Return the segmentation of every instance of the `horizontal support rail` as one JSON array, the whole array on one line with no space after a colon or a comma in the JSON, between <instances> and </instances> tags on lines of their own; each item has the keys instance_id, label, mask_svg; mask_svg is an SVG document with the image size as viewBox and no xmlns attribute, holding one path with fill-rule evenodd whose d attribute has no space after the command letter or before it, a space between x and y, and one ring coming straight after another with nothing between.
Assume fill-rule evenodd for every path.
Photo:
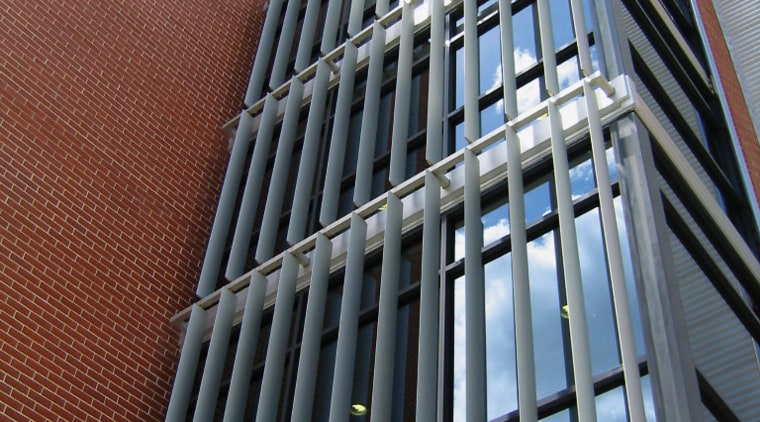
<instances>
[{"instance_id":1,"label":"horizontal support rail","mask_svg":"<svg viewBox=\"0 0 760 422\"><path fill-rule=\"evenodd\" d=\"M633 104L628 94L630 81L626 76L619 77L612 83L604 79L598 71L572 85L522 114L485 135L464 148L452 154L390 190L396 196L402 199L423 188L425 184L425 173L430 170L440 181L443 189L452 194L449 174L458 164L464 162L465 149L477 155L490 146L500 142L505 142L505 134L507 130L519 131L547 114L550 102L559 107L584 94L584 82L599 90L609 97L611 102L600 109L602 124L607 124L624 114L633 110ZM236 293L248 287L253 271L266 276L280 270L284 256L288 254L298 257L302 264L307 264L316 245L316 240L319 234L332 239L346 232L349 228L351 219L349 214L339 219L222 287ZM366 219L384 211L387 204L387 196L383 195L373 199L352 213ZM543 140L523 153L523 166L529 165L548 154L550 150L548 143ZM584 118L577 122L564 129L567 142L573 142L589 132ZM220 289L200 299L196 304L202 308L207 309L214 307L219 301ZM191 306L172 316L169 323L181 329L189 317ZM422 216L420 212L413 219L406 217L403 226L404 233L421 223ZM495 174L488 177L482 183L483 190L497 183L507 175L505 170L501 176ZM331 272L345 264L345 252L342 256L334 257L331 267ZM367 250L372 251L382 246L382 239L368 240ZM450 209L458 204L454 199L442 201L442 211ZM301 289L310 269L306 269L307 274L299 277L298 289ZM269 298L267 304L273 299Z\"/></svg>"}]
</instances>

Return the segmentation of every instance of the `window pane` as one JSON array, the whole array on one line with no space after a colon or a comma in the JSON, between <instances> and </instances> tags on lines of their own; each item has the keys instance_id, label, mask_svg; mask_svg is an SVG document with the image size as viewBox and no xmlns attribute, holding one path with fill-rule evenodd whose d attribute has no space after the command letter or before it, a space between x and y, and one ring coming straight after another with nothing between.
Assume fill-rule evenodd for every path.
<instances>
[{"instance_id":1,"label":"window pane","mask_svg":"<svg viewBox=\"0 0 760 422\"><path fill-rule=\"evenodd\" d=\"M595 188L595 180L591 158L589 158L572 168L570 170L571 193L574 200L594 190Z\"/></svg>"},{"instance_id":2,"label":"window pane","mask_svg":"<svg viewBox=\"0 0 760 422\"><path fill-rule=\"evenodd\" d=\"M511 274L511 255L505 255L485 265L486 329L487 409L488 420L507 413L517 408L517 391L512 287ZM464 276L455 280L454 315L454 369L453 408L454 420L464 420L466 390L465 379L466 373L465 362L466 358L465 303L465 283Z\"/></svg>"},{"instance_id":3,"label":"window pane","mask_svg":"<svg viewBox=\"0 0 760 422\"><path fill-rule=\"evenodd\" d=\"M466 412L465 403L466 387L465 382L466 376L465 361L466 363L465 350L465 288L464 275L454 281L454 304L453 353L454 357L453 370L453 420L458 421L466 420Z\"/></svg>"},{"instance_id":4,"label":"window pane","mask_svg":"<svg viewBox=\"0 0 760 422\"><path fill-rule=\"evenodd\" d=\"M513 16L513 26L515 67L517 74L533 65L537 62L536 35L534 24L534 6L531 4Z\"/></svg>"},{"instance_id":5,"label":"window pane","mask_svg":"<svg viewBox=\"0 0 760 422\"><path fill-rule=\"evenodd\" d=\"M541 87L539 79L535 79L517 89L517 97L518 113L520 114L527 111L527 110L541 102Z\"/></svg>"},{"instance_id":6,"label":"window pane","mask_svg":"<svg viewBox=\"0 0 760 422\"><path fill-rule=\"evenodd\" d=\"M646 352L644 343L641 319L638 301L638 297L633 270L633 266L626 224L623 209L623 204L621 196L614 199L614 205L618 230L620 239L626 285L629 304L634 334L634 339L636 346L636 354L640 357L645 356Z\"/></svg>"},{"instance_id":7,"label":"window pane","mask_svg":"<svg viewBox=\"0 0 760 422\"><path fill-rule=\"evenodd\" d=\"M378 121L375 146L374 156L377 157L387 152L389 148L391 133L391 129L393 124L391 119L393 106L393 92L389 92L380 98Z\"/></svg>"},{"instance_id":8,"label":"window pane","mask_svg":"<svg viewBox=\"0 0 760 422\"><path fill-rule=\"evenodd\" d=\"M620 422L625 422L628 420L627 413L627 409L625 401L625 395L623 387L621 386L600 395L596 399L596 408L597 418L599 421Z\"/></svg>"},{"instance_id":9,"label":"window pane","mask_svg":"<svg viewBox=\"0 0 760 422\"><path fill-rule=\"evenodd\" d=\"M606 151L606 159L608 167L609 176L611 181L616 181L618 177L617 167L613 148L608 148Z\"/></svg>"},{"instance_id":10,"label":"window pane","mask_svg":"<svg viewBox=\"0 0 760 422\"><path fill-rule=\"evenodd\" d=\"M569 0L550 0L550 9L552 20L552 26L555 48L559 49L563 46L573 41L575 37L573 28Z\"/></svg>"},{"instance_id":11,"label":"window pane","mask_svg":"<svg viewBox=\"0 0 760 422\"><path fill-rule=\"evenodd\" d=\"M396 421L414 420L416 409L417 359L418 349L419 307L419 300L408 305L403 306L398 310L396 335L395 342L393 402L393 408L391 420Z\"/></svg>"},{"instance_id":12,"label":"window pane","mask_svg":"<svg viewBox=\"0 0 760 422\"><path fill-rule=\"evenodd\" d=\"M481 15L481 13L490 7L496 4L496 0L488 0L486 1L478 7L478 15Z\"/></svg>"},{"instance_id":13,"label":"window pane","mask_svg":"<svg viewBox=\"0 0 760 422\"><path fill-rule=\"evenodd\" d=\"M452 110L463 106L464 98L464 48L460 48L455 51L455 62L454 77L455 91L454 102Z\"/></svg>"},{"instance_id":14,"label":"window pane","mask_svg":"<svg viewBox=\"0 0 760 422\"><path fill-rule=\"evenodd\" d=\"M619 366L620 364L614 315L612 306L611 295L599 214L598 209L595 209L577 218L578 248L582 274L582 280L590 345L593 375L597 375Z\"/></svg>"},{"instance_id":15,"label":"window pane","mask_svg":"<svg viewBox=\"0 0 760 422\"><path fill-rule=\"evenodd\" d=\"M501 50L499 25L497 25L479 37L479 67L480 77L479 86L481 95L488 91L501 85Z\"/></svg>"},{"instance_id":16,"label":"window pane","mask_svg":"<svg viewBox=\"0 0 760 422\"><path fill-rule=\"evenodd\" d=\"M484 246L487 246L496 241L509 234L509 212L507 203L503 203L489 210L485 210L481 218L484 234ZM464 248L465 236L464 227L461 222L455 232L455 237L454 260L458 260L464 257Z\"/></svg>"},{"instance_id":17,"label":"window pane","mask_svg":"<svg viewBox=\"0 0 760 422\"><path fill-rule=\"evenodd\" d=\"M654 406L654 401L651 386L651 381L648 375L641 378L642 390L643 397L646 417L646 420L652 422L656 421L655 411Z\"/></svg>"},{"instance_id":18,"label":"window pane","mask_svg":"<svg viewBox=\"0 0 760 422\"><path fill-rule=\"evenodd\" d=\"M338 215L344 215L349 213L354 210L353 198L354 190L353 186L350 187L340 192L338 208Z\"/></svg>"},{"instance_id":19,"label":"window pane","mask_svg":"<svg viewBox=\"0 0 760 422\"><path fill-rule=\"evenodd\" d=\"M505 118L502 100L499 100L481 111L480 114L480 127L481 137L500 127L505 123Z\"/></svg>"},{"instance_id":20,"label":"window pane","mask_svg":"<svg viewBox=\"0 0 760 422\"><path fill-rule=\"evenodd\" d=\"M356 169L358 153L359 142L361 130L361 124L363 112L360 110L350 116L349 129L346 141L345 160L344 158L343 171L342 175L345 176L355 173Z\"/></svg>"},{"instance_id":21,"label":"window pane","mask_svg":"<svg viewBox=\"0 0 760 422\"><path fill-rule=\"evenodd\" d=\"M511 255L507 254L485 265L486 325L487 412L487 416L489 420L505 414L517 408L517 386L513 294L511 271Z\"/></svg>"},{"instance_id":22,"label":"window pane","mask_svg":"<svg viewBox=\"0 0 760 422\"><path fill-rule=\"evenodd\" d=\"M370 195L373 199L374 198L382 194L386 191L386 177L387 169L383 168L373 173L372 184Z\"/></svg>"},{"instance_id":23,"label":"window pane","mask_svg":"<svg viewBox=\"0 0 760 422\"><path fill-rule=\"evenodd\" d=\"M525 206L526 224L529 225L551 212L551 200L550 196L549 183L546 182L528 191L525 195Z\"/></svg>"},{"instance_id":24,"label":"window pane","mask_svg":"<svg viewBox=\"0 0 760 422\"><path fill-rule=\"evenodd\" d=\"M528 243L529 277L533 323L533 331L536 375L537 395L540 399L568 387L568 379L572 379L572 371L570 367L566 367L565 362L570 355L569 338L566 342L567 323L561 316L561 309L564 304L564 298L560 296L554 233L550 232Z\"/></svg>"},{"instance_id":25,"label":"window pane","mask_svg":"<svg viewBox=\"0 0 760 422\"><path fill-rule=\"evenodd\" d=\"M577 57L576 55L557 66L558 77L560 86L560 90L564 89L568 87L575 82L579 81L579 69Z\"/></svg>"},{"instance_id":26,"label":"window pane","mask_svg":"<svg viewBox=\"0 0 760 422\"><path fill-rule=\"evenodd\" d=\"M351 397L351 404L362 404L366 406L368 410L367 414L363 416L353 417L357 420L369 420L371 405L370 401L371 395L371 386L373 375L371 370L374 365L374 353L376 338L376 322L371 322L360 327L358 331L355 359L355 361L352 396ZM346 409L346 413L349 414L349 409Z\"/></svg>"},{"instance_id":27,"label":"window pane","mask_svg":"<svg viewBox=\"0 0 760 422\"><path fill-rule=\"evenodd\" d=\"M332 391L336 350L336 342L334 341L323 346L320 352L317 374L317 388L315 389L314 406L312 417L313 420L328 420L329 416L330 399Z\"/></svg>"},{"instance_id":28,"label":"window pane","mask_svg":"<svg viewBox=\"0 0 760 422\"><path fill-rule=\"evenodd\" d=\"M571 418L570 409L566 409L562 411L551 415L547 417L539 420L542 422L570 422ZM572 406L573 414L576 414L575 406Z\"/></svg>"},{"instance_id":29,"label":"window pane","mask_svg":"<svg viewBox=\"0 0 760 422\"><path fill-rule=\"evenodd\" d=\"M460 122L455 126L454 135L454 150L451 152L457 151L463 148L467 145L464 135L464 122Z\"/></svg>"}]
</instances>

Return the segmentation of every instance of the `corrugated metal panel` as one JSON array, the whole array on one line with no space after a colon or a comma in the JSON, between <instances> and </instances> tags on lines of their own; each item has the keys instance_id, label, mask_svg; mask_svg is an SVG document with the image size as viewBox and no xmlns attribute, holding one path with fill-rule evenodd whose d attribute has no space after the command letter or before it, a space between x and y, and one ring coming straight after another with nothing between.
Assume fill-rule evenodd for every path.
<instances>
[{"instance_id":1,"label":"corrugated metal panel","mask_svg":"<svg viewBox=\"0 0 760 422\"><path fill-rule=\"evenodd\" d=\"M623 19L626 33L632 45L641 56L645 64L657 78L657 81L667 93L668 97L679 110L693 133L698 136L701 134L699 119L692 104L672 74L631 16L625 13ZM637 75L633 75L639 93L641 97L656 116L692 167L700 177L701 181L705 184L713 195L717 198L717 191L713 182L681 136L662 110L658 103Z\"/></svg>"},{"instance_id":2,"label":"corrugated metal panel","mask_svg":"<svg viewBox=\"0 0 760 422\"><path fill-rule=\"evenodd\" d=\"M760 374L754 341L746 330L675 235L670 231L672 255L683 306L694 362L705 377L741 420L760 420ZM688 224L724 273L732 279L726 265L694 222L687 214L681 203L674 198L669 188L665 187L664 190Z\"/></svg>"},{"instance_id":3,"label":"corrugated metal panel","mask_svg":"<svg viewBox=\"0 0 760 422\"><path fill-rule=\"evenodd\" d=\"M715 0L714 2L720 23L723 28L725 37L728 44L730 53L737 69L737 75L742 86L754 124L756 132L760 134L760 81L760 57L757 53L757 46L760 42L760 33L757 29L757 23L760 19L760 3L756 0Z\"/></svg>"}]
</instances>

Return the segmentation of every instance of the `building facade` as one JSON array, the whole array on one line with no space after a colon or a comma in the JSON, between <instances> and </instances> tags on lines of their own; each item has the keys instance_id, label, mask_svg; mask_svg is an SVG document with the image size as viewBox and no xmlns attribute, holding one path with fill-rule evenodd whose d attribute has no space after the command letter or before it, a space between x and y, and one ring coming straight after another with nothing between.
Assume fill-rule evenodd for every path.
<instances>
[{"instance_id":1,"label":"building facade","mask_svg":"<svg viewBox=\"0 0 760 422\"><path fill-rule=\"evenodd\" d=\"M758 420L760 411L758 231L754 191L715 71L716 65L695 3L684 0L558 0L412 1L270 0L241 115L225 125L235 136L194 304L171 318L184 334L166 420L469 420L666 420Z\"/></svg>"}]
</instances>

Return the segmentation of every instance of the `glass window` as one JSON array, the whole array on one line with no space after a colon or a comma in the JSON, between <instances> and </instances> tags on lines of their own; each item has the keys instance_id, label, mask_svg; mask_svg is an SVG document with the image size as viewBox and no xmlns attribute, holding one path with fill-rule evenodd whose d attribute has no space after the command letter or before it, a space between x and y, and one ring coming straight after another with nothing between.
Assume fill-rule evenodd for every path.
<instances>
[{"instance_id":1,"label":"glass window","mask_svg":"<svg viewBox=\"0 0 760 422\"><path fill-rule=\"evenodd\" d=\"M380 98L379 111L376 136L375 141L374 156L376 157L385 153L389 150L391 134L393 125L392 120L393 103L394 93L389 91Z\"/></svg>"},{"instance_id":2,"label":"glass window","mask_svg":"<svg viewBox=\"0 0 760 422\"><path fill-rule=\"evenodd\" d=\"M618 196L613 201L615 210L617 226L620 239L626 285L636 348L636 354L640 357L645 356L646 352L644 343L642 326L638 300L638 295L633 270L633 265L623 207L622 197Z\"/></svg>"},{"instance_id":3,"label":"glass window","mask_svg":"<svg viewBox=\"0 0 760 422\"><path fill-rule=\"evenodd\" d=\"M527 111L541 102L542 92L541 84L539 79L534 79L521 87L516 92L517 98L518 114L521 114Z\"/></svg>"},{"instance_id":4,"label":"glass window","mask_svg":"<svg viewBox=\"0 0 760 422\"><path fill-rule=\"evenodd\" d=\"M509 234L509 215L508 204L504 202L500 205L494 206L484 209L481 220L483 227L484 247L496 241ZM465 243L465 229L461 220L455 233L454 262L464 257Z\"/></svg>"},{"instance_id":5,"label":"glass window","mask_svg":"<svg viewBox=\"0 0 760 422\"><path fill-rule=\"evenodd\" d=\"M363 111L359 110L351 115L346 143L345 157L343 167L343 175L344 177L349 175L355 173L356 169L358 153L359 142L361 130L361 126Z\"/></svg>"},{"instance_id":6,"label":"glass window","mask_svg":"<svg viewBox=\"0 0 760 422\"><path fill-rule=\"evenodd\" d=\"M557 70L560 90L562 90L568 87L579 80L579 68L577 56L575 56L567 60L557 66Z\"/></svg>"},{"instance_id":7,"label":"glass window","mask_svg":"<svg viewBox=\"0 0 760 422\"><path fill-rule=\"evenodd\" d=\"M481 95L497 87L501 86L501 55L500 32L499 26L497 25L486 32L479 37L479 93Z\"/></svg>"},{"instance_id":8,"label":"glass window","mask_svg":"<svg viewBox=\"0 0 760 422\"><path fill-rule=\"evenodd\" d=\"M545 182L529 190L524 196L525 206L526 224L529 225L537 221L551 212L552 208L551 202L552 196L549 187L549 182Z\"/></svg>"},{"instance_id":9,"label":"glass window","mask_svg":"<svg viewBox=\"0 0 760 422\"><path fill-rule=\"evenodd\" d=\"M596 397L596 407L597 419L601 421L618 422L616 421L624 422L628 421L627 409L625 401L625 395L624 388L621 386L604 393Z\"/></svg>"},{"instance_id":10,"label":"glass window","mask_svg":"<svg viewBox=\"0 0 760 422\"><path fill-rule=\"evenodd\" d=\"M502 126L505 122L505 118L503 106L503 101L500 100L483 109L480 113L480 135L483 136Z\"/></svg>"},{"instance_id":11,"label":"glass window","mask_svg":"<svg viewBox=\"0 0 760 422\"><path fill-rule=\"evenodd\" d=\"M593 374L597 375L612 369L620 365L615 322L602 233L598 207L576 218L578 240L577 241L582 275L582 280L587 322L590 344L592 370ZM599 420L609 420L604 417Z\"/></svg>"},{"instance_id":12,"label":"glass window","mask_svg":"<svg viewBox=\"0 0 760 422\"><path fill-rule=\"evenodd\" d=\"M328 420L334 372L336 349L336 341L332 341L322 346L320 353L317 374L317 378L312 415L312 420Z\"/></svg>"},{"instance_id":13,"label":"glass window","mask_svg":"<svg viewBox=\"0 0 760 422\"><path fill-rule=\"evenodd\" d=\"M559 49L565 45L575 40L569 0L550 0L550 9L555 49Z\"/></svg>"},{"instance_id":14,"label":"glass window","mask_svg":"<svg viewBox=\"0 0 760 422\"><path fill-rule=\"evenodd\" d=\"M564 362L570 359L570 348L567 323L562 317L562 306L566 304L563 292L560 291L560 283L557 272L557 251L555 247L555 237L552 231L528 243L528 257L534 345L537 395L538 400L565 388L572 383L572 368Z\"/></svg>"},{"instance_id":15,"label":"glass window","mask_svg":"<svg viewBox=\"0 0 760 422\"><path fill-rule=\"evenodd\" d=\"M517 385L513 293L511 270L511 254L507 254L485 265L486 347L487 395L487 414L489 420L505 414L517 408Z\"/></svg>"},{"instance_id":16,"label":"glass window","mask_svg":"<svg viewBox=\"0 0 760 422\"><path fill-rule=\"evenodd\" d=\"M511 270L511 256L507 254L485 265L486 347L487 393L487 417L491 419L505 414L517 408L517 391L514 322ZM453 406L454 420L465 420L466 374L465 363L466 359L465 300L465 282L463 276L455 280L454 315L454 395Z\"/></svg>"},{"instance_id":17,"label":"glass window","mask_svg":"<svg viewBox=\"0 0 760 422\"><path fill-rule=\"evenodd\" d=\"M538 56L536 47L537 43L537 37L535 29L535 24L534 5L532 4L523 9L513 16L514 55L515 61L515 69L518 74L522 71L537 63Z\"/></svg>"},{"instance_id":18,"label":"glass window","mask_svg":"<svg viewBox=\"0 0 760 422\"><path fill-rule=\"evenodd\" d=\"M457 109L463 106L464 102L464 48L457 48L454 53L455 59L454 74L452 78L454 80L455 90L454 100L452 109Z\"/></svg>"},{"instance_id":19,"label":"glass window","mask_svg":"<svg viewBox=\"0 0 760 422\"><path fill-rule=\"evenodd\" d=\"M595 188L595 177L591 158L590 157L570 169L571 194L574 200L583 196L588 193L592 192Z\"/></svg>"}]
</instances>

